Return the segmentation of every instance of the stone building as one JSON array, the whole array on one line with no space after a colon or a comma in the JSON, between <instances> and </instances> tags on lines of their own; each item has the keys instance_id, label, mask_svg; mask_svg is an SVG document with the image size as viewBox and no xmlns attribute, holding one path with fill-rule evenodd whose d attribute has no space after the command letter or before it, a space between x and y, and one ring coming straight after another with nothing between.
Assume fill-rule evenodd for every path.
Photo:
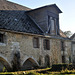
<instances>
[{"instance_id":1,"label":"stone building","mask_svg":"<svg viewBox=\"0 0 75 75\"><path fill-rule=\"evenodd\" d=\"M61 31L60 33L59 18L59 14L63 12L58 8L56 4L49 5L45 6L35 9L31 9L14 3L4 0L0 0L0 3L2 2L3 5L0 4L0 64L3 68L3 64L9 72L12 68L12 70L19 70L32 69L38 67L45 67L53 65L51 64L64 63L70 63L71 51L71 42L67 37L63 36L63 32Z\"/></svg>"},{"instance_id":2,"label":"stone building","mask_svg":"<svg viewBox=\"0 0 75 75\"><path fill-rule=\"evenodd\" d=\"M71 45L72 47L72 63L75 64L75 32L70 38L72 41Z\"/></svg>"}]
</instances>

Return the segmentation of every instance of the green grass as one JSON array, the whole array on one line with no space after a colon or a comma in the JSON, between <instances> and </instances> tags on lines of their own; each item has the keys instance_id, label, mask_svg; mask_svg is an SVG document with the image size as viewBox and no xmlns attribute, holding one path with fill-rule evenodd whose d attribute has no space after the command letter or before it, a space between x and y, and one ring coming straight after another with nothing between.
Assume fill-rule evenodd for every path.
<instances>
[{"instance_id":1,"label":"green grass","mask_svg":"<svg viewBox=\"0 0 75 75\"><path fill-rule=\"evenodd\" d=\"M51 71L53 72L49 71L50 68L46 68L44 69L39 69L33 70L23 71L11 72L1 72L0 75L2 74L7 75L5 74L18 75L64 75L62 74L67 75L71 74L69 75L75 75L75 70L69 70L65 69L67 70L63 70L60 72L55 72Z\"/></svg>"}]
</instances>

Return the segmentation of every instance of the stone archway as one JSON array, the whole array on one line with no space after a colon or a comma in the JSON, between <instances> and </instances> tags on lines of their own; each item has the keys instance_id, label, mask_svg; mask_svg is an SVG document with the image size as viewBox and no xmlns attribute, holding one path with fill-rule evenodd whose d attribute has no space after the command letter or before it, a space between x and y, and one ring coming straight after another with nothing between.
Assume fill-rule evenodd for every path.
<instances>
[{"instance_id":1,"label":"stone archway","mask_svg":"<svg viewBox=\"0 0 75 75\"><path fill-rule=\"evenodd\" d=\"M50 59L49 55L46 55L45 58L45 65L46 67L50 67Z\"/></svg>"},{"instance_id":2,"label":"stone archway","mask_svg":"<svg viewBox=\"0 0 75 75\"><path fill-rule=\"evenodd\" d=\"M7 71L11 71L11 67L10 64L6 58L1 55L0 56L0 65L1 67L5 67Z\"/></svg>"},{"instance_id":3,"label":"stone archway","mask_svg":"<svg viewBox=\"0 0 75 75\"><path fill-rule=\"evenodd\" d=\"M22 66L21 70L27 70L32 69L40 67L39 66L38 62L34 59L30 57L26 59Z\"/></svg>"}]
</instances>

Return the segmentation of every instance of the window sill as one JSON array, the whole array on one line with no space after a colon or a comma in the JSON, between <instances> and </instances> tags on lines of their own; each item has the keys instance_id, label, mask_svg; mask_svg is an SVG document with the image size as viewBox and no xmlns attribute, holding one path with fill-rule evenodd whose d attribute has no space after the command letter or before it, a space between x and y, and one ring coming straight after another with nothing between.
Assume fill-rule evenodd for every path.
<instances>
[{"instance_id":1,"label":"window sill","mask_svg":"<svg viewBox=\"0 0 75 75\"><path fill-rule=\"evenodd\" d=\"M6 46L6 44L4 43L0 43L0 46Z\"/></svg>"}]
</instances>

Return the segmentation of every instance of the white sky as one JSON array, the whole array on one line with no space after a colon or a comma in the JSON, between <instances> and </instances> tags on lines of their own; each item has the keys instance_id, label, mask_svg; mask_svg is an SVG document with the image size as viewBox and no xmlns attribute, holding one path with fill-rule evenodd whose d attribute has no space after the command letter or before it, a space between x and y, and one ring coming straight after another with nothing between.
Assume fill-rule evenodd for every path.
<instances>
[{"instance_id":1,"label":"white sky","mask_svg":"<svg viewBox=\"0 0 75 75\"><path fill-rule=\"evenodd\" d=\"M74 29L75 25L75 0L8 0L22 5L33 9L36 8L43 6L52 4L56 4L60 9L63 13L60 14L60 29L64 31L68 31L69 30L73 33L75 33L75 27Z\"/></svg>"}]
</instances>

